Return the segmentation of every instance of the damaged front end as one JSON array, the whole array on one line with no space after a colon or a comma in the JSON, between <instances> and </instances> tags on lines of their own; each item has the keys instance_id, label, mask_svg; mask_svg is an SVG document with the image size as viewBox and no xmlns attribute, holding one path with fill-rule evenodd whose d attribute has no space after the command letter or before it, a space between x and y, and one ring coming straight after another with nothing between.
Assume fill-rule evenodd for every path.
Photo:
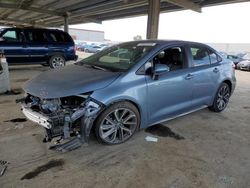
<instances>
[{"instance_id":1,"label":"damaged front end","mask_svg":"<svg viewBox=\"0 0 250 188\"><path fill-rule=\"evenodd\" d=\"M93 123L95 119L104 107L103 104L90 97L91 92L86 94L78 95L53 99L42 99L38 97L27 94L27 96L21 99L17 100L17 102L21 102L21 109L24 115L30 120L40 125L45 128L46 132L44 142L52 141L51 140L56 137L59 137L58 142L53 148L62 151L75 149L83 144L88 144L89 136ZM68 142L61 144L62 139L63 141L67 140Z\"/></svg>"}]
</instances>

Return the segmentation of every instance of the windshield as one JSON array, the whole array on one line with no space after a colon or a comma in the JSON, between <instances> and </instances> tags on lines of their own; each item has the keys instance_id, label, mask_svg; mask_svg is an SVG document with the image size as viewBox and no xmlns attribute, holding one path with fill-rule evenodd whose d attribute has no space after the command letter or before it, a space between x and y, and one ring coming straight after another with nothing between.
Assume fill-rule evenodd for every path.
<instances>
[{"instance_id":1,"label":"windshield","mask_svg":"<svg viewBox=\"0 0 250 188\"><path fill-rule=\"evenodd\" d=\"M83 65L90 66L93 68L97 68L105 70L113 71L118 72L122 71L126 71L134 65L147 54L155 47L156 43L142 42L132 42L128 43L125 43L113 46L106 49L88 57L85 59L77 63L77 65Z\"/></svg>"}]
</instances>

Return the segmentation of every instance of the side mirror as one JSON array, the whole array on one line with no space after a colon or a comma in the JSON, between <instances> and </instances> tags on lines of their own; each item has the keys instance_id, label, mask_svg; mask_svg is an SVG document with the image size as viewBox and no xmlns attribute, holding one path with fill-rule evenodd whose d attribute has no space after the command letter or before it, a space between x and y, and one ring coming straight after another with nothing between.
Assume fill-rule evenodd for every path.
<instances>
[{"instance_id":1,"label":"side mirror","mask_svg":"<svg viewBox=\"0 0 250 188\"><path fill-rule=\"evenodd\" d=\"M0 42L3 41L5 41L5 39L1 37L0 38Z\"/></svg>"},{"instance_id":2,"label":"side mirror","mask_svg":"<svg viewBox=\"0 0 250 188\"><path fill-rule=\"evenodd\" d=\"M155 64L155 66L153 72L153 79L156 80L159 78L157 77L165 73L170 71L170 69L167 65L163 64Z\"/></svg>"}]
</instances>

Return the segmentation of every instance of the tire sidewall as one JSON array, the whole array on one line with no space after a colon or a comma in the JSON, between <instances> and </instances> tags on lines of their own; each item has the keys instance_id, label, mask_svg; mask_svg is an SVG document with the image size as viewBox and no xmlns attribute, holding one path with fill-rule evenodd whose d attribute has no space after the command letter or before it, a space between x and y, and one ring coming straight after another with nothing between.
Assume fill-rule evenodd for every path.
<instances>
[{"instance_id":1,"label":"tire sidewall","mask_svg":"<svg viewBox=\"0 0 250 188\"><path fill-rule=\"evenodd\" d=\"M217 91L214 99L213 106L210 107L211 110L215 112L221 112L226 109L226 108L228 104L228 101L224 109L219 109L217 105L218 94L219 94L221 88L225 86L227 86L229 90L230 93L228 94L231 95L231 91L229 85L227 83L223 82L220 86Z\"/></svg>"},{"instance_id":2,"label":"tire sidewall","mask_svg":"<svg viewBox=\"0 0 250 188\"><path fill-rule=\"evenodd\" d=\"M64 65L60 67L64 67L66 65L66 61L63 55L59 54L54 54L56 55L51 56L49 60L49 64L50 68L55 69L53 68L57 68L59 67L54 67L52 62L54 58L59 57L63 59L64 61Z\"/></svg>"}]
</instances>

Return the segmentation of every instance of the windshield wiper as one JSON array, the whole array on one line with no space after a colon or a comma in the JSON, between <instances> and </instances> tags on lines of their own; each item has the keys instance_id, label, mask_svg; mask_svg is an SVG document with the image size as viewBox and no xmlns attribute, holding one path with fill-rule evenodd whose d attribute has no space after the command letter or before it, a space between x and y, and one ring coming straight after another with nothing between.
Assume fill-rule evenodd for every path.
<instances>
[{"instance_id":1,"label":"windshield wiper","mask_svg":"<svg viewBox=\"0 0 250 188\"><path fill-rule=\"evenodd\" d=\"M95 65L90 65L91 67L97 69L105 71L110 71L108 69Z\"/></svg>"},{"instance_id":2,"label":"windshield wiper","mask_svg":"<svg viewBox=\"0 0 250 188\"><path fill-rule=\"evenodd\" d=\"M82 61L78 61L80 62L75 63L76 65L85 66L89 68L91 68L105 71L109 71L113 72L113 70L106 68L96 65L94 65L88 64Z\"/></svg>"}]
</instances>

